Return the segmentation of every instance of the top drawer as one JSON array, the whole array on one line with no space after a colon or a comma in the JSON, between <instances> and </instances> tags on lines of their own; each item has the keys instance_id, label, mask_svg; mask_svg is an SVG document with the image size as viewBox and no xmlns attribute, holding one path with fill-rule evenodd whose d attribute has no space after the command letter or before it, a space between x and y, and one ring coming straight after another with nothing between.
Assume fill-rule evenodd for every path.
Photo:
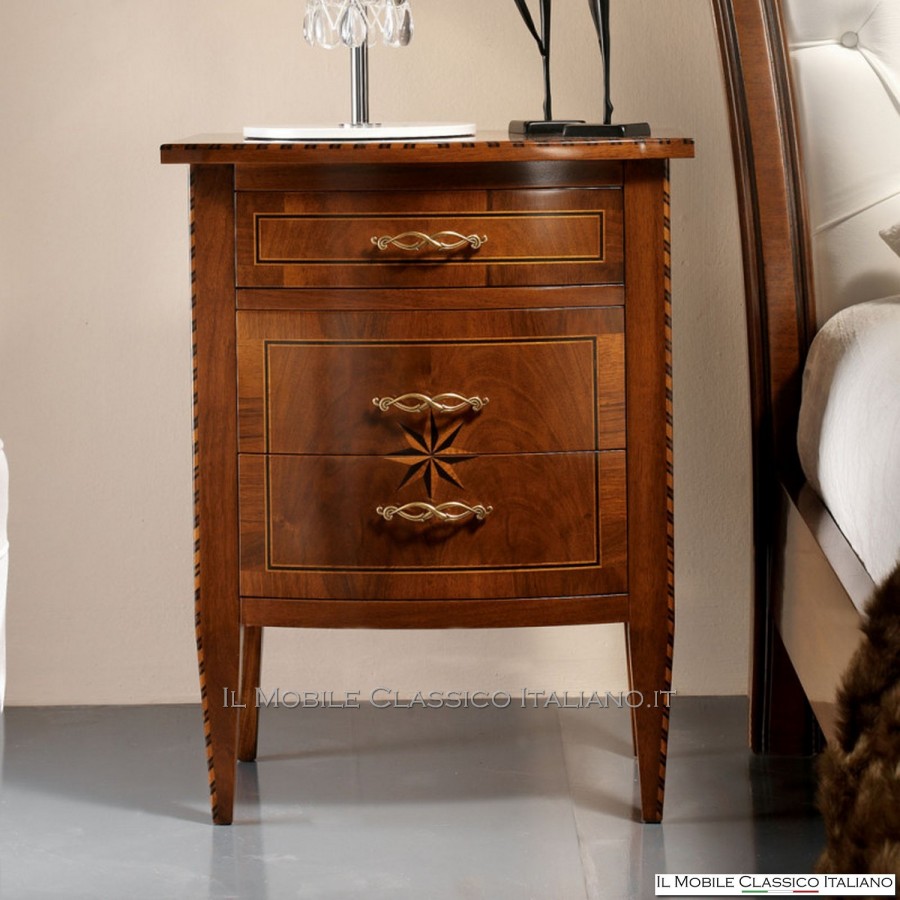
<instances>
[{"instance_id":1,"label":"top drawer","mask_svg":"<svg viewBox=\"0 0 900 900\"><path fill-rule=\"evenodd\" d=\"M358 287L511 286L621 283L623 276L622 193L619 188L580 188L435 192L242 192L237 195L237 282L239 287Z\"/></svg>"}]
</instances>

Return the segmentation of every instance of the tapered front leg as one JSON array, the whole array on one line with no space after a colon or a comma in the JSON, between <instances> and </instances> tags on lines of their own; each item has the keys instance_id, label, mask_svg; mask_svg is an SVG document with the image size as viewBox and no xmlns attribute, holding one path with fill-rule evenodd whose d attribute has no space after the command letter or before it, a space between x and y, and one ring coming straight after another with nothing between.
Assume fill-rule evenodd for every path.
<instances>
[{"instance_id":1,"label":"tapered front leg","mask_svg":"<svg viewBox=\"0 0 900 900\"><path fill-rule=\"evenodd\" d=\"M198 637L198 655L201 679L201 691L207 758L211 812L214 824L228 825L232 823L235 786L239 710L234 700L239 691L231 686L238 683L238 657L236 651L233 659L226 657L225 650L230 637L220 630L202 629L210 638Z\"/></svg>"},{"instance_id":2,"label":"tapered front leg","mask_svg":"<svg viewBox=\"0 0 900 900\"><path fill-rule=\"evenodd\" d=\"M191 167L191 241L193 295L195 570L195 600L198 655L213 822L226 825L232 822L237 742L237 708L230 698L238 692L240 637L240 613L238 575L236 382L235 361L235 283L234 260L233 167L228 165L199 165Z\"/></svg>"},{"instance_id":3,"label":"tapered front leg","mask_svg":"<svg viewBox=\"0 0 900 900\"><path fill-rule=\"evenodd\" d=\"M671 687L672 650L674 633L673 468L668 188L666 162L641 165L627 162L624 198L629 250L626 259L626 408L628 455L629 605L627 635L632 687L641 703L632 710L640 779L642 819L648 823L662 820L665 780L668 730L667 693Z\"/></svg>"},{"instance_id":4,"label":"tapered front leg","mask_svg":"<svg viewBox=\"0 0 900 900\"><path fill-rule=\"evenodd\" d=\"M640 788L641 819L647 823L659 823L662 819L665 790L671 678L671 644L666 621L659 627L646 628L630 626L627 632L631 665L632 696L635 704L632 709L633 732L635 737Z\"/></svg>"}]
</instances>

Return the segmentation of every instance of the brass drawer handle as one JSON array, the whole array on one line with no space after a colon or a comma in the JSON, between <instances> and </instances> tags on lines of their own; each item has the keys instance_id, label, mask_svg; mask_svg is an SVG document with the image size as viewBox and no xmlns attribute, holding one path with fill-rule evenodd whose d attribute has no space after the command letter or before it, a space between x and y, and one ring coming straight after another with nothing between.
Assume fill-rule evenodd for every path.
<instances>
[{"instance_id":1,"label":"brass drawer handle","mask_svg":"<svg viewBox=\"0 0 900 900\"><path fill-rule=\"evenodd\" d=\"M460 411L468 407L473 411L480 411L490 400L486 397L466 397L457 393L450 392L438 394L433 397L420 393L408 393L395 397L373 398L373 404L383 411L388 411L392 406L403 412L412 413L419 413L429 409L438 413L452 414Z\"/></svg>"},{"instance_id":2,"label":"brass drawer handle","mask_svg":"<svg viewBox=\"0 0 900 900\"><path fill-rule=\"evenodd\" d=\"M488 241L487 236L481 236L474 234L466 236L453 231L441 231L432 236L421 232L411 231L395 235L373 236L370 242L382 251L392 246L398 249L413 252L417 252L423 249L430 249L448 252L468 246L476 250Z\"/></svg>"},{"instance_id":3,"label":"brass drawer handle","mask_svg":"<svg viewBox=\"0 0 900 900\"><path fill-rule=\"evenodd\" d=\"M473 516L479 521L483 520L493 511L493 507L480 505L472 506L456 501L435 505L424 502L411 502L398 507L394 506L378 507L376 512L387 521L391 521L395 516L414 522L426 522L432 519L442 522L459 522Z\"/></svg>"}]
</instances>

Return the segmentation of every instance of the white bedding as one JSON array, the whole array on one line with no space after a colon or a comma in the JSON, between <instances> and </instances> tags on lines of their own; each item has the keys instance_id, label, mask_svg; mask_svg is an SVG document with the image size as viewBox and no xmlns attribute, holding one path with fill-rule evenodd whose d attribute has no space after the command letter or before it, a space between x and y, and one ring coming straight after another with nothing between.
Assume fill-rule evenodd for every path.
<instances>
[{"instance_id":1,"label":"white bedding","mask_svg":"<svg viewBox=\"0 0 900 900\"><path fill-rule=\"evenodd\" d=\"M876 584L889 575L900 557L900 296L853 305L836 314L821 328L812 345L805 370L798 434L799 459L808 480L824 501L841 530Z\"/></svg>"},{"instance_id":2,"label":"white bedding","mask_svg":"<svg viewBox=\"0 0 900 900\"><path fill-rule=\"evenodd\" d=\"M7 514L8 504L8 469L6 460L3 450L3 443L0 439L0 712L2 712L4 703L6 671L5 630L5 615L7 574L8 566Z\"/></svg>"}]
</instances>

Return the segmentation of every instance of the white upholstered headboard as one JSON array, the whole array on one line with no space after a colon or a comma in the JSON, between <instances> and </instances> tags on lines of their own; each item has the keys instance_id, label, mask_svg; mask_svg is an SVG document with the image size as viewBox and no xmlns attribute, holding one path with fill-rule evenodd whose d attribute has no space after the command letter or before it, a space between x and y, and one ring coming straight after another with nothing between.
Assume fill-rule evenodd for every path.
<instances>
[{"instance_id":1,"label":"white upholstered headboard","mask_svg":"<svg viewBox=\"0 0 900 900\"><path fill-rule=\"evenodd\" d=\"M790 53L796 116L807 198L817 321L819 325L840 309L858 302L900 294L900 263L877 233L900 222L900 0L783 0L783 17Z\"/></svg>"}]
</instances>

